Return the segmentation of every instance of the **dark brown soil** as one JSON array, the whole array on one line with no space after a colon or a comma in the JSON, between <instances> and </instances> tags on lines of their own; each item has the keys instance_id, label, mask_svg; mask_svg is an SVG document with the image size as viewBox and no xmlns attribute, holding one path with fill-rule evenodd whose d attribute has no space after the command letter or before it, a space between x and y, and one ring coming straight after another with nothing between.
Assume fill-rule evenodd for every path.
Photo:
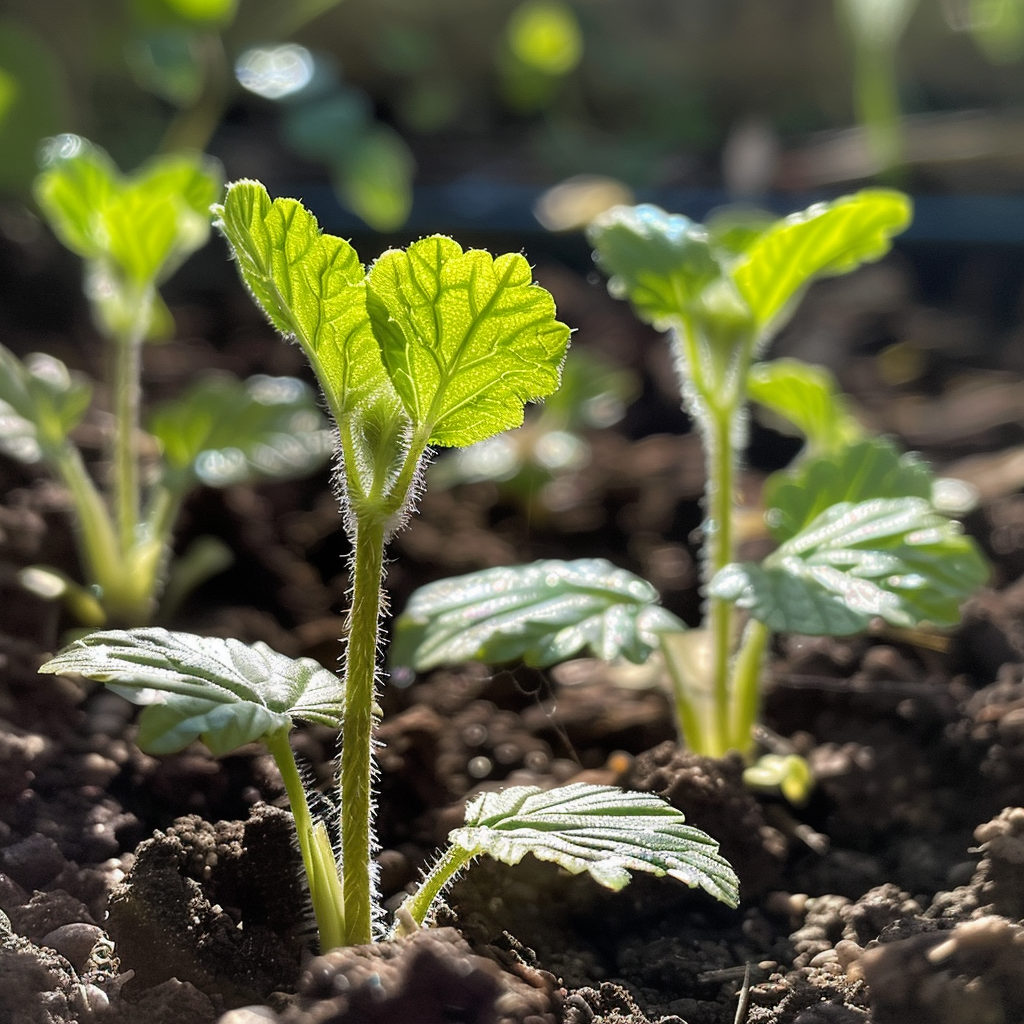
<instances>
[{"instance_id":1,"label":"dark brown soil","mask_svg":"<svg viewBox=\"0 0 1024 1024\"><path fill-rule=\"evenodd\" d=\"M897 260L816 290L778 349L829 361L870 419L978 486L984 500L967 524L994 559L993 586L968 603L964 625L948 638L882 634L837 641L787 637L778 643L764 706L765 744L806 756L818 785L804 808L745 790L738 758L714 763L680 751L657 675L579 661L550 672L453 667L407 686L384 685L380 759L381 885L392 910L480 787L602 780L662 793L719 842L741 878L743 903L735 912L670 881L640 878L618 895L534 861L509 868L482 861L458 883L435 929L402 941L318 956L274 762L255 745L217 762L200 745L158 761L133 747L133 708L111 692L35 671L72 623L16 586L17 568L40 560L76 571L63 494L38 473L4 462L0 471L0 943L0 1024L268 1024L646 1024L883 1022L1011 1024L1024 1021L1024 503L1024 476L1010 458L1021 444L1019 355L981 319L967 320L975 350L962 356L935 311L911 299L910 270ZM604 556L653 580L670 608L694 622L700 611L694 557L703 471L699 446L676 407L663 343L593 285L561 266L539 268L583 344L637 370L644 393L618 428L590 435L591 461L525 500L490 483L427 491L419 514L395 543L386 587L396 610L422 582L477 568L549 557ZM346 592L345 544L327 472L307 481L198 494L186 508L179 543L208 532L228 541L235 565L196 594L174 627L269 644L284 653L335 664ZM220 305L180 298L178 342L147 353L148 386L170 394L200 366L302 374L298 353L275 340L235 292ZM35 332L0 307L9 342L20 351L46 347L86 370L101 362L68 284L63 319ZM337 738L313 726L294 735L311 777L328 792ZM793 452L791 443L757 427L746 490ZM919 372L898 377L878 352L897 339L911 345ZM45 251L18 269L20 284L53 285Z\"/></svg>"}]
</instances>

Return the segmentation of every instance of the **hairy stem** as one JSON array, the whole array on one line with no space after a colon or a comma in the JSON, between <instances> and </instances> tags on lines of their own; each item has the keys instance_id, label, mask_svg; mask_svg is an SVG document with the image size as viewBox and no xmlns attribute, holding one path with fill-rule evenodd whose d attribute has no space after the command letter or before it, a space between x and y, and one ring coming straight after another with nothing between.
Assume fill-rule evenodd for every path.
<instances>
[{"instance_id":1,"label":"hairy stem","mask_svg":"<svg viewBox=\"0 0 1024 1024\"><path fill-rule=\"evenodd\" d=\"M422 926L435 901L455 878L472 860L472 855L458 847L450 846L437 861L415 891L402 904L396 917L396 922L390 937L396 937L409 932L410 926L417 927Z\"/></svg>"},{"instance_id":2,"label":"hairy stem","mask_svg":"<svg viewBox=\"0 0 1024 1024\"><path fill-rule=\"evenodd\" d=\"M337 871L332 854L327 865L321 843L317 843L318 831L310 813L306 796L289 741L287 727L264 736L264 741L281 774L295 822L297 836L320 938L321 953L344 944L344 910L338 892Z\"/></svg>"},{"instance_id":3,"label":"hairy stem","mask_svg":"<svg viewBox=\"0 0 1024 1024\"><path fill-rule=\"evenodd\" d=\"M750 619L745 628L742 641L734 663L732 686L732 712L730 726L729 747L748 755L753 741L752 731L759 711L760 683L765 651L771 634L767 626L755 619Z\"/></svg>"},{"instance_id":4,"label":"hairy stem","mask_svg":"<svg viewBox=\"0 0 1024 1024\"><path fill-rule=\"evenodd\" d=\"M386 521L378 514L356 510L354 545L352 560L353 588L345 660L344 732L339 777L343 826L342 843L343 887L345 906L345 945L367 944L372 938L372 891L371 857L373 813L372 790L372 735L374 720L379 619L382 605L381 591L384 541Z\"/></svg>"}]
</instances>

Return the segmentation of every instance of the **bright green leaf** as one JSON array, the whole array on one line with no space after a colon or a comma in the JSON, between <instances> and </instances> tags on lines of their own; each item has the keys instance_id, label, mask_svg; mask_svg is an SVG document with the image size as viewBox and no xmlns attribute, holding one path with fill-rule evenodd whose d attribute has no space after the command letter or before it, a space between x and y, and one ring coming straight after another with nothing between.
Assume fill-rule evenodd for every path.
<instances>
[{"instance_id":1,"label":"bright green leaf","mask_svg":"<svg viewBox=\"0 0 1024 1024\"><path fill-rule=\"evenodd\" d=\"M831 373L823 367L805 363L799 360L785 358L753 364L748 375L747 386L749 398L792 422L807 438L810 452L834 455L863 436L861 427L850 413Z\"/></svg>"},{"instance_id":2,"label":"bright green leaf","mask_svg":"<svg viewBox=\"0 0 1024 1024\"><path fill-rule=\"evenodd\" d=\"M140 719L139 746L151 754L176 752L198 737L219 757L272 731L289 726L293 720L306 720L339 729L342 721L343 691L340 679L310 658L290 659L259 642L249 646L235 640L204 637L157 628L94 632L71 644L39 669L45 673L76 673L104 683L133 702L146 706Z\"/></svg>"},{"instance_id":3,"label":"bright green leaf","mask_svg":"<svg viewBox=\"0 0 1024 1024\"><path fill-rule=\"evenodd\" d=\"M815 277L847 273L862 263L878 260L890 250L890 237L905 229L912 216L910 200L900 192L876 189L842 197L831 203L818 204L781 220L757 238L729 271L736 287L762 328L768 328Z\"/></svg>"},{"instance_id":4,"label":"bright green leaf","mask_svg":"<svg viewBox=\"0 0 1024 1024\"><path fill-rule=\"evenodd\" d=\"M260 478L282 479L306 475L323 464L334 450L334 437L309 388L296 378L257 375L244 382L220 375L201 379L182 396L155 409L148 429L161 442L164 458L171 475L179 478L182 490L197 482L217 487Z\"/></svg>"},{"instance_id":5,"label":"bright green leaf","mask_svg":"<svg viewBox=\"0 0 1024 1024\"><path fill-rule=\"evenodd\" d=\"M629 300L639 318L663 330L684 315L696 303L703 289L720 275L720 268L715 259L704 228L682 215L670 215L655 205L643 204L635 207L616 206L597 217L588 228L587 238L595 248L595 261L610 277L608 288L613 296Z\"/></svg>"},{"instance_id":6,"label":"bright green leaf","mask_svg":"<svg viewBox=\"0 0 1024 1024\"><path fill-rule=\"evenodd\" d=\"M769 526L778 541L788 540L807 526L829 507L841 502L857 503L877 498L899 498L906 497L931 498L934 479L929 467L912 453L900 454L890 442L883 438L869 438L847 446L834 455L822 456L803 461L793 469L777 472L767 479L762 496Z\"/></svg>"},{"instance_id":7,"label":"bright green leaf","mask_svg":"<svg viewBox=\"0 0 1024 1024\"><path fill-rule=\"evenodd\" d=\"M692 887L699 887L733 908L739 903L738 878L718 850L718 844L702 831L686 824L684 815L655 794L624 791L615 787L578 783L546 791L536 787L511 787L500 792L482 793L466 807L465 826L451 831L448 841L473 856L484 854L506 864L516 864L528 853L541 860L552 861L572 873L588 872L599 884L617 891L630 882L630 871L638 870L661 876L668 874Z\"/></svg>"},{"instance_id":8,"label":"bright green leaf","mask_svg":"<svg viewBox=\"0 0 1024 1024\"><path fill-rule=\"evenodd\" d=\"M644 580L601 559L582 559L568 562L549 560L522 566L491 569L433 583L416 590L395 625L395 636L389 655L392 664L424 671L442 664L477 660L496 665L520 659L531 665L545 666L561 662L584 650L609 662L619 657L642 663L658 644L658 633L686 628L677 618L657 604L657 591Z\"/></svg>"},{"instance_id":9,"label":"bright green leaf","mask_svg":"<svg viewBox=\"0 0 1024 1024\"><path fill-rule=\"evenodd\" d=\"M272 201L261 183L241 180L229 186L223 206L215 208L216 224L234 250L242 277L271 322L283 334L293 338L302 346L338 419L378 398L395 405L399 402L389 381L366 311L364 270L353 248L342 239L321 232L317 221L299 202L288 198Z\"/></svg>"},{"instance_id":10,"label":"bright green leaf","mask_svg":"<svg viewBox=\"0 0 1024 1024\"><path fill-rule=\"evenodd\" d=\"M47 451L52 452L65 444L69 433L82 419L91 401L91 385L79 375L71 374L63 362L47 354L33 352L23 363L7 349L0 345L0 452L25 464L39 461Z\"/></svg>"},{"instance_id":11,"label":"bright green leaf","mask_svg":"<svg viewBox=\"0 0 1024 1024\"><path fill-rule=\"evenodd\" d=\"M846 635L864 630L876 616L897 627L912 628L924 623L947 627L959 621L959 605L988 577L987 567L974 541L962 535L959 525L934 512L928 501L918 496L834 504L761 563L733 563L723 568L712 580L708 593L744 608L773 631L821 635Z\"/></svg>"},{"instance_id":12,"label":"bright green leaf","mask_svg":"<svg viewBox=\"0 0 1024 1024\"><path fill-rule=\"evenodd\" d=\"M463 251L457 243L440 235L414 242L407 250L388 250L375 262L368 275L367 303L373 327L391 379L416 429L427 433L431 444L464 447L523 423L523 404L552 393L558 387L560 370L571 330L555 319L554 302L549 292L532 282L531 267L519 253L494 257L481 250Z\"/></svg>"},{"instance_id":13,"label":"bright green leaf","mask_svg":"<svg viewBox=\"0 0 1024 1024\"><path fill-rule=\"evenodd\" d=\"M336 160L334 178L340 201L376 231L387 232L400 228L408 218L413 202L412 182L416 164L411 152L399 134L386 126L379 126L364 134Z\"/></svg>"}]
</instances>

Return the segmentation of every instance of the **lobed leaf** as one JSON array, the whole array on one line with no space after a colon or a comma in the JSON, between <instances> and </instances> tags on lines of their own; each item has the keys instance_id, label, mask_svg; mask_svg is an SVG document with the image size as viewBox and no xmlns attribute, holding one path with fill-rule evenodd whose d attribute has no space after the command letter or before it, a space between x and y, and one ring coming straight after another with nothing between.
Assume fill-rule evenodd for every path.
<instances>
[{"instance_id":1,"label":"lobed leaf","mask_svg":"<svg viewBox=\"0 0 1024 1024\"><path fill-rule=\"evenodd\" d=\"M959 622L959 606L987 577L988 569L974 542L961 534L959 525L934 512L927 500L918 496L833 504L761 563L729 564L717 573L709 586L710 595L737 603L772 630L817 635L847 635L865 629L876 616L897 627L912 628L926 622L941 627Z\"/></svg>"},{"instance_id":2,"label":"lobed leaf","mask_svg":"<svg viewBox=\"0 0 1024 1024\"><path fill-rule=\"evenodd\" d=\"M769 526L777 540L786 541L805 528L830 506L843 502L856 503L878 498L931 497L934 479L929 467L912 453L900 454L889 440L878 437L865 439L840 449L838 453L805 460L794 468L772 474L765 483L763 498Z\"/></svg>"},{"instance_id":3,"label":"lobed leaf","mask_svg":"<svg viewBox=\"0 0 1024 1024\"><path fill-rule=\"evenodd\" d=\"M910 200L903 194L892 190L869 189L826 203L818 204L781 220L756 238L730 270L730 276L761 328L769 328L813 278L847 273L863 263L878 260L889 251L891 236L905 229L912 216Z\"/></svg>"},{"instance_id":4,"label":"lobed leaf","mask_svg":"<svg viewBox=\"0 0 1024 1024\"><path fill-rule=\"evenodd\" d=\"M544 560L522 566L491 569L433 583L416 590L398 621L389 655L391 664L425 671L442 664L476 660L497 664L521 659L532 666L557 664L586 649L608 662L620 656L640 664L658 644L658 633L686 628L674 615L657 605L657 592L648 582L601 559L583 559L572 561Z\"/></svg>"},{"instance_id":5,"label":"lobed leaf","mask_svg":"<svg viewBox=\"0 0 1024 1024\"><path fill-rule=\"evenodd\" d=\"M788 358L753 364L748 374L747 391L751 399L794 424L806 437L811 451L834 456L861 438L863 431L850 412L832 374L823 367Z\"/></svg>"},{"instance_id":6,"label":"lobed leaf","mask_svg":"<svg viewBox=\"0 0 1024 1024\"><path fill-rule=\"evenodd\" d=\"M212 375L196 383L182 396L155 409L147 428L160 442L172 483L184 490L197 481L216 488L259 478L283 479L305 475L324 464L334 450L334 435L308 387L298 378L257 375L244 382L222 375Z\"/></svg>"},{"instance_id":7,"label":"lobed leaf","mask_svg":"<svg viewBox=\"0 0 1024 1024\"><path fill-rule=\"evenodd\" d=\"M81 420L88 408L92 393L90 384L79 375L70 373L63 361L44 353L31 353L23 362L5 347L0 346L0 452L23 463L31 464L40 460L46 450L53 450L65 443L67 436Z\"/></svg>"},{"instance_id":8,"label":"lobed leaf","mask_svg":"<svg viewBox=\"0 0 1024 1024\"><path fill-rule=\"evenodd\" d=\"M511 253L494 258L482 250L464 250L450 238L435 236L413 243L407 249L384 252L368 273L367 308L387 371L416 430L426 433L431 444L463 447L523 423L523 404L556 391L571 331L556 319L552 295L532 281L532 270L523 256Z\"/></svg>"},{"instance_id":9,"label":"lobed leaf","mask_svg":"<svg viewBox=\"0 0 1024 1024\"><path fill-rule=\"evenodd\" d=\"M721 274L704 227L681 215L669 214L651 203L637 206L617 206L598 216L588 228L587 238L595 248L595 261L610 277L608 289L616 298L628 298L638 317L660 329L666 329L695 303L704 288Z\"/></svg>"},{"instance_id":10,"label":"lobed leaf","mask_svg":"<svg viewBox=\"0 0 1024 1024\"><path fill-rule=\"evenodd\" d=\"M685 815L654 794L620 790L616 787L578 783L547 791L534 787L515 787L479 795L467 806L464 826L451 832L448 841L473 856L485 854L506 864L517 864L526 854L556 863L572 873L587 872L600 884L617 891L630 882L630 870L670 876L705 891L733 908L739 903L738 878L718 850L718 844L701 830L685 824Z\"/></svg>"},{"instance_id":11,"label":"lobed leaf","mask_svg":"<svg viewBox=\"0 0 1024 1024\"><path fill-rule=\"evenodd\" d=\"M300 343L335 413L339 418L377 398L397 405L398 400L388 377L366 311L365 271L354 249L344 240L322 232L315 218L298 200L271 198L259 182L244 180L229 184L223 204L214 208L216 225L233 249L244 281L276 330Z\"/></svg>"},{"instance_id":12,"label":"lobed leaf","mask_svg":"<svg viewBox=\"0 0 1024 1024\"><path fill-rule=\"evenodd\" d=\"M249 646L236 640L204 637L157 628L94 632L68 646L40 668L43 673L75 673L102 682L135 703L146 706L140 718L139 747L153 755L178 751L199 737L217 757L300 719L339 728L342 722L343 688L339 678L310 658L290 659L259 642Z\"/></svg>"}]
</instances>

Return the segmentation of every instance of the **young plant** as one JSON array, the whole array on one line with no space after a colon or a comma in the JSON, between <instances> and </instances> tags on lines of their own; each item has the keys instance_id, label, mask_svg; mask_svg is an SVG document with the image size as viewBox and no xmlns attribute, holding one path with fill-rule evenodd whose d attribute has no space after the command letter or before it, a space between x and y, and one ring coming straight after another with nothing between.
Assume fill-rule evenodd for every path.
<instances>
[{"instance_id":1,"label":"young plant","mask_svg":"<svg viewBox=\"0 0 1024 1024\"><path fill-rule=\"evenodd\" d=\"M123 177L103 151L76 136L62 136L49 142L35 192L40 208L60 240L85 260L85 286L98 328L109 343L111 374L107 385L113 406L109 448L109 496L105 496L94 482L70 436L90 407L91 386L54 357L36 353L22 362L0 345L0 412L4 426L0 451L26 464L45 462L69 491L86 588L76 584L55 570L37 566L22 571L22 583L43 596L63 598L83 624L136 625L152 621L165 580L172 529L185 496L199 484L222 486L248 479L279 478L308 473L328 458L331 446L327 425L310 390L297 379L258 376L243 384L224 376L206 378L181 397L156 409L147 426L162 452L154 468L140 454L140 368L143 343L168 336L174 324L157 288L209 237L210 205L222 191L219 165L201 156L158 157L129 177ZM181 558L164 593L164 614L191 588L225 565L227 549L208 537Z\"/></svg>"},{"instance_id":2,"label":"young plant","mask_svg":"<svg viewBox=\"0 0 1024 1024\"><path fill-rule=\"evenodd\" d=\"M294 816L322 948L371 942L380 913L375 891L372 780L384 543L403 522L414 500L430 446L471 445L522 422L524 403L555 391L570 332L556 320L552 297L533 282L530 267L520 254L493 257L437 235L385 253L367 270L347 242L321 232L314 217L294 199L275 200L255 181L231 184L215 221L237 257L242 278L275 327L300 345L313 367L338 430L338 487L351 545L352 598L347 627L342 682L307 658L292 662L267 648L152 629L95 633L67 648L42 668L47 672L71 671L106 682L145 707L140 720L139 745L156 754L176 750L199 737L218 755L256 739L266 743L281 771ZM736 877L709 837L683 823L682 814L653 796L581 784L547 792L525 786L479 797L468 806L464 826L451 832L449 847L399 913L396 932L418 926L459 871L482 853L513 864L529 852L618 889L634 869L675 876L735 906L738 898ZM343 730L338 786L340 849L335 855L331 822L313 819L289 745L288 730L297 719L331 724Z\"/></svg>"},{"instance_id":3,"label":"young plant","mask_svg":"<svg viewBox=\"0 0 1024 1024\"><path fill-rule=\"evenodd\" d=\"M865 437L826 371L791 360L754 362L790 315L807 285L817 277L847 272L886 253L890 237L909 223L910 202L898 192L863 191L785 218L723 216L705 227L652 206L618 207L599 217L589 230L597 261L611 276L609 290L630 301L639 318L669 332L685 406L702 434L708 471L703 569L707 619L702 629L687 630L655 605L656 595L647 583L598 559L477 572L420 589L398 620L392 662L420 670L471 657L495 663L521 658L542 667L586 649L599 657L641 660L659 646L673 682L679 733L693 750L713 756L752 751L764 657L772 632L849 635L879 619L895 627L950 626L958 621L960 602L986 578L987 568L975 544L944 514L930 470L913 456L899 454L888 440ZM736 472L746 439L748 397L791 421L808 439L795 466L768 479L764 494L767 525L780 546L761 563L736 563Z\"/></svg>"}]
</instances>

